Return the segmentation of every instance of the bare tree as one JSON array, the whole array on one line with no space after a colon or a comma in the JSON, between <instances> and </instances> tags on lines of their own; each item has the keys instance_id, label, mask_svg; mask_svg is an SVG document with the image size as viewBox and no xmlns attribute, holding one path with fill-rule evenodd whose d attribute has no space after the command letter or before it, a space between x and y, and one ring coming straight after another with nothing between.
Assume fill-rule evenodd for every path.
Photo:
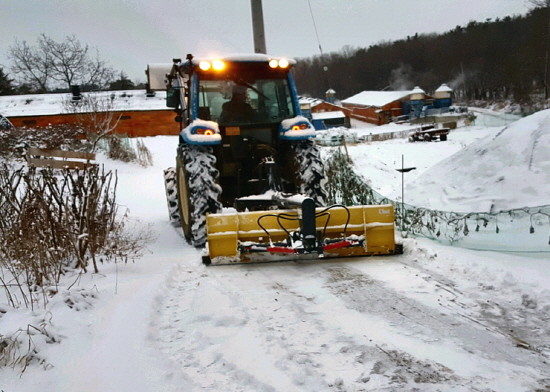
<instances>
[{"instance_id":1,"label":"bare tree","mask_svg":"<svg viewBox=\"0 0 550 392\"><path fill-rule=\"evenodd\" d=\"M32 46L24 42L15 41L14 45L10 47L9 56L12 62L12 71L24 82L31 83L42 91L47 91L51 83L63 84L69 87L76 84L103 86L113 79L114 71L99 56L98 52L92 55L89 46L80 42L74 35L66 37L64 41L58 42L42 33L37 41L37 46Z\"/></svg>"},{"instance_id":2,"label":"bare tree","mask_svg":"<svg viewBox=\"0 0 550 392\"><path fill-rule=\"evenodd\" d=\"M48 92L48 83L51 79L52 67L50 53L48 52L43 53L36 48L30 45L25 41L21 41L15 40L15 43L9 49L8 56L12 62L12 71L21 81L26 83L41 92Z\"/></svg>"},{"instance_id":3,"label":"bare tree","mask_svg":"<svg viewBox=\"0 0 550 392\"><path fill-rule=\"evenodd\" d=\"M121 119L123 113L119 110L116 110L116 97L115 93L108 94L101 92L92 92L84 95L81 100L75 101L71 99L64 102L65 112L75 114L78 126L77 129L82 129L86 135L86 139L91 142L91 151L95 152L99 146L106 151L109 158L126 162L135 162L145 167L152 165L152 155L146 146L138 139L133 143L126 135L116 134L116 129ZM101 143L104 139L105 143Z\"/></svg>"},{"instance_id":4,"label":"bare tree","mask_svg":"<svg viewBox=\"0 0 550 392\"><path fill-rule=\"evenodd\" d=\"M115 76L115 72L112 68L108 66L106 62L100 58L99 53L96 48L95 57L89 57L89 60L85 66L86 71L84 75L82 84L89 85L108 86Z\"/></svg>"},{"instance_id":5,"label":"bare tree","mask_svg":"<svg viewBox=\"0 0 550 392\"><path fill-rule=\"evenodd\" d=\"M76 114L79 127L85 130L88 139L92 141L91 151L95 152L98 144L100 140L105 138L112 134L116 128L121 118L121 112L115 111L114 100L115 96L111 95L110 97L101 93L90 93L83 97L81 101L74 101L70 100L63 103L66 112Z\"/></svg>"}]
</instances>

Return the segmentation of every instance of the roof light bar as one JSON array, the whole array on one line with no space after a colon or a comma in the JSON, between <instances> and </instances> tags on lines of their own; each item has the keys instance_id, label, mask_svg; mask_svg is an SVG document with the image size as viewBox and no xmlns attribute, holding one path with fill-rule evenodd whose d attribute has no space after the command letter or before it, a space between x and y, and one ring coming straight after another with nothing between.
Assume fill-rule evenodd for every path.
<instances>
[{"instance_id":1,"label":"roof light bar","mask_svg":"<svg viewBox=\"0 0 550 392\"><path fill-rule=\"evenodd\" d=\"M199 64L199 68L204 71L208 71L211 67L212 66L210 62L208 61L201 61Z\"/></svg>"},{"instance_id":2,"label":"roof light bar","mask_svg":"<svg viewBox=\"0 0 550 392\"><path fill-rule=\"evenodd\" d=\"M220 71L224 69L225 69L226 63L221 60L214 60L210 61L204 60L199 63L199 68L204 71L214 70L215 71Z\"/></svg>"},{"instance_id":3,"label":"roof light bar","mask_svg":"<svg viewBox=\"0 0 550 392\"><path fill-rule=\"evenodd\" d=\"M284 58L280 58L282 59L271 59L269 62L269 66L272 68L285 68L289 67L289 63L290 64L288 60Z\"/></svg>"}]
</instances>

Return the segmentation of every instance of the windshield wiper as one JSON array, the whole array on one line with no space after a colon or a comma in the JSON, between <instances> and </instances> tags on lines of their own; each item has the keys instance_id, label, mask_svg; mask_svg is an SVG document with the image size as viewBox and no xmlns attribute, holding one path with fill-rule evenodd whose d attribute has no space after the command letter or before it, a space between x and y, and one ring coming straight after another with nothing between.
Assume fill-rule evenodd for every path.
<instances>
[{"instance_id":1,"label":"windshield wiper","mask_svg":"<svg viewBox=\"0 0 550 392\"><path fill-rule=\"evenodd\" d=\"M241 78L237 78L233 80L235 81L234 82L240 85L243 85L251 89L257 93L259 95L266 100L269 100L269 97L268 97L259 90L253 85Z\"/></svg>"}]
</instances>

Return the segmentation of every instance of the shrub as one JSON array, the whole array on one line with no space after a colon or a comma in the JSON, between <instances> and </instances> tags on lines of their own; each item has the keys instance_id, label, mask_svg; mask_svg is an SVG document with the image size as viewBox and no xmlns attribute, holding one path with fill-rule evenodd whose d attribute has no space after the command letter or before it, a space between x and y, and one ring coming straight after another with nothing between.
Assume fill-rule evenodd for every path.
<instances>
[{"instance_id":1,"label":"shrub","mask_svg":"<svg viewBox=\"0 0 550 392\"><path fill-rule=\"evenodd\" d=\"M98 273L98 262L109 261L125 261L139 257L151 237L150 228L134 229L130 232L124 228L129 224L128 214L119 214L115 196L117 177L113 172L107 172L97 166L81 171L42 169L11 169L5 164L0 166L0 244L0 265L7 273L8 281L2 276L0 283L8 293L8 298L14 308L22 302L28 307L33 307L33 296L41 287L55 285L67 270L76 269L87 272L91 265L94 272Z\"/></svg>"}]
</instances>

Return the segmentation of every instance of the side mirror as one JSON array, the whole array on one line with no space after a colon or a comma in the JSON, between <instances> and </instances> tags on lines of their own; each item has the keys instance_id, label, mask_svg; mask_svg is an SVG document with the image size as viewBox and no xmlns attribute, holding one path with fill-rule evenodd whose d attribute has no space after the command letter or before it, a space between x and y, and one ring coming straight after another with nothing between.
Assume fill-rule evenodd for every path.
<instances>
[{"instance_id":1,"label":"side mirror","mask_svg":"<svg viewBox=\"0 0 550 392\"><path fill-rule=\"evenodd\" d=\"M178 89L171 87L167 89L166 102L166 106L171 108L175 108L177 109L180 105L180 93L179 89Z\"/></svg>"}]
</instances>

